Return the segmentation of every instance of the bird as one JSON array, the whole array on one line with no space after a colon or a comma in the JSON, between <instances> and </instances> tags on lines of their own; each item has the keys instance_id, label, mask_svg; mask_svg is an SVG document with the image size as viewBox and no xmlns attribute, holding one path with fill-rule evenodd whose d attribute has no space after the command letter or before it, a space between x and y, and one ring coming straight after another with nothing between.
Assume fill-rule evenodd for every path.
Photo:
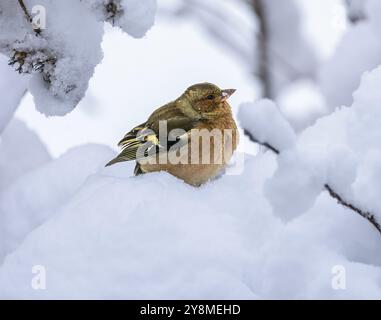
<instances>
[{"instance_id":1,"label":"bird","mask_svg":"<svg viewBox=\"0 0 381 320\"><path fill-rule=\"evenodd\" d=\"M223 90L211 83L206 82L192 85L179 97L173 101L157 109L149 116L148 120L129 131L117 145L122 148L121 153L114 159L107 163L106 167L125 161L136 161L134 172L135 176L151 172L165 171L193 186L198 187L215 178L226 167L239 143L239 135L236 123L233 117L231 108L227 100L231 95L235 93L236 89L227 89Z\"/></svg>"}]
</instances>

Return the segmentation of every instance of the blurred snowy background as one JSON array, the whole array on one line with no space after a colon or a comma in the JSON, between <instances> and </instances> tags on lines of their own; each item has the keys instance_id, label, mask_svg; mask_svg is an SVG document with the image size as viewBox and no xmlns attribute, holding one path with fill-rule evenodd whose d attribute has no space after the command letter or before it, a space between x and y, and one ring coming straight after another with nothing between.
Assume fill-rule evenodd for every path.
<instances>
[{"instance_id":1,"label":"blurred snowy background","mask_svg":"<svg viewBox=\"0 0 381 320\"><path fill-rule=\"evenodd\" d=\"M381 221L381 108L381 40L381 2L377 0L161 0L119 0L124 9L111 18L118 29L110 25L110 17L102 8L106 0L83 1L25 0L26 8L41 4L47 8L47 27L37 38L16 1L4 0L0 7L0 298L232 298L381 298L381 238L375 227L357 213L342 206L327 191L327 185L364 213L374 214L376 220ZM153 110L181 94L188 85L204 81L239 89L230 101L243 130L261 142L270 144L280 151L279 156L259 147L246 136L241 142L240 152L246 154L243 172L238 175L226 175L196 190L162 172L132 179L132 163L105 169L104 165L116 152L115 144L129 128L144 121ZM42 73L14 72L19 65L7 66L15 51L32 51L32 58L42 62L49 53L59 60L57 70L31 62L22 68L42 69ZM31 272L36 264L46 268L46 290L35 290L31 284L35 275Z\"/></svg>"},{"instance_id":2,"label":"blurred snowy background","mask_svg":"<svg viewBox=\"0 0 381 320\"><path fill-rule=\"evenodd\" d=\"M217 18L211 21L215 28L214 32L221 32L220 37L214 37L191 9L199 7L196 1L178 1L160 0L155 25L144 38L138 41L119 30L106 25L106 32L102 44L104 55L102 63L97 66L85 97L74 111L65 117L48 118L35 111L32 95L28 94L23 100L15 116L21 119L42 138L53 156L59 156L71 147L88 142L102 143L115 147L116 140L123 135L127 129L143 121L151 113L152 109L169 101L183 92L186 87L198 82L210 81L222 87L235 87L239 89L232 99L232 105L237 109L240 102L251 101L261 96L259 83L255 76L255 41L256 19L248 4L243 1L209 1L200 8L200 12L206 6L210 11L203 12L206 16L221 13L232 20L231 25ZM306 38L306 42L312 46L317 56L323 60L332 55L338 40L342 37L346 22L345 12L340 0L307 1L299 0L298 4L301 11L300 31ZM310 117L309 110L304 110L306 103L313 113L324 111L324 104L313 83L303 79L279 94L287 113L297 123L300 117ZM296 94L298 106L291 100ZM187 14L186 3L192 3ZM184 5L185 14L180 14Z\"/></svg>"}]
</instances>

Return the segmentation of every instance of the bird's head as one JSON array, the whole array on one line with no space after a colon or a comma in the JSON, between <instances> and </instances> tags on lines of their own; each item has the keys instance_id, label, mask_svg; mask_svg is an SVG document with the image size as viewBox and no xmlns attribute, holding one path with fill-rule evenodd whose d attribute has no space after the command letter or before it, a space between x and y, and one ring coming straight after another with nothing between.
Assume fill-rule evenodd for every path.
<instances>
[{"instance_id":1,"label":"bird's head","mask_svg":"<svg viewBox=\"0 0 381 320\"><path fill-rule=\"evenodd\" d=\"M195 111L203 115L212 115L217 114L221 111L222 107L226 101L236 90L234 89L229 89L223 90L213 84L209 83L202 83L193 85L187 89L184 93L181 98L187 101Z\"/></svg>"}]
</instances>

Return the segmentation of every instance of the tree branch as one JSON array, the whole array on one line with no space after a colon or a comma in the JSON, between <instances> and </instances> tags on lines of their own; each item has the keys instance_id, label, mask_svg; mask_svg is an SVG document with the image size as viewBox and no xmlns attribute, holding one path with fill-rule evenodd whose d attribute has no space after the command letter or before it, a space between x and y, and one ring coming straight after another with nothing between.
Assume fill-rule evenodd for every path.
<instances>
[{"instance_id":1,"label":"tree branch","mask_svg":"<svg viewBox=\"0 0 381 320\"><path fill-rule=\"evenodd\" d=\"M22 9L27 20L31 23L32 23L32 18L27 9L23 1L24 0L18 0L19 4Z\"/></svg>"},{"instance_id":2,"label":"tree branch","mask_svg":"<svg viewBox=\"0 0 381 320\"><path fill-rule=\"evenodd\" d=\"M374 214L363 210L357 207L346 200L328 184L325 184L324 187L325 189L333 199L337 200L337 202L346 208L351 210L358 214L362 217L368 220L377 230L381 234L381 224L377 220ZM250 139L252 141L267 148L279 156L280 151L266 142L262 142L255 138L252 133L245 129L244 132Z\"/></svg>"},{"instance_id":3,"label":"tree branch","mask_svg":"<svg viewBox=\"0 0 381 320\"><path fill-rule=\"evenodd\" d=\"M327 184L326 183L325 188L328 192L329 192L330 196L338 201L338 203L347 208L350 209L369 221L378 231L380 234L381 232L381 226L374 215L375 214L369 213L371 212L364 211L356 207L342 198L337 192L332 189L332 187Z\"/></svg>"},{"instance_id":4,"label":"tree branch","mask_svg":"<svg viewBox=\"0 0 381 320\"><path fill-rule=\"evenodd\" d=\"M258 48L260 55L260 62L259 66L258 75L263 85L263 96L270 99L274 97L273 90L271 82L271 77L269 69L269 57L268 46L269 40L268 29L268 25L266 14L266 9L263 0L252 0L251 5L259 20L258 44Z\"/></svg>"},{"instance_id":5,"label":"tree branch","mask_svg":"<svg viewBox=\"0 0 381 320\"><path fill-rule=\"evenodd\" d=\"M258 144L263 146L270 150L274 153L278 155L280 154L280 151L276 149L276 148L265 142L261 142L254 137L248 130L244 129L244 134L248 136L251 141Z\"/></svg>"},{"instance_id":6,"label":"tree branch","mask_svg":"<svg viewBox=\"0 0 381 320\"><path fill-rule=\"evenodd\" d=\"M345 1L347 12L347 18L352 24L356 24L366 19L366 17L365 13L361 11L361 7L357 10L356 10L351 7L356 5L357 4L353 4L353 0L347 0Z\"/></svg>"}]
</instances>

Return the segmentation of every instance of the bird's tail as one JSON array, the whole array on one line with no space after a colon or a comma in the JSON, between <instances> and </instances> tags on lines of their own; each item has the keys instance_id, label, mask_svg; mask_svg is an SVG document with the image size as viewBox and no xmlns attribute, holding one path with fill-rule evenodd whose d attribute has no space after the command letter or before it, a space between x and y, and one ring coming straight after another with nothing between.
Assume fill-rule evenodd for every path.
<instances>
[{"instance_id":1,"label":"bird's tail","mask_svg":"<svg viewBox=\"0 0 381 320\"><path fill-rule=\"evenodd\" d=\"M125 160L120 158L119 156L115 158L106 164L105 167L108 167L115 164L120 162L124 162Z\"/></svg>"},{"instance_id":2,"label":"bird's tail","mask_svg":"<svg viewBox=\"0 0 381 320\"><path fill-rule=\"evenodd\" d=\"M137 139L130 139L125 145L123 150L117 157L106 164L106 167L110 166L117 163L127 161L136 160L138 155L138 149L143 145L142 142Z\"/></svg>"},{"instance_id":3,"label":"bird's tail","mask_svg":"<svg viewBox=\"0 0 381 320\"><path fill-rule=\"evenodd\" d=\"M137 176L145 173L141 167L139 163L140 162L136 162L136 164L134 170L134 175ZM120 162L124 162L126 160L122 159L118 156L105 165L105 167L107 167Z\"/></svg>"}]
</instances>

